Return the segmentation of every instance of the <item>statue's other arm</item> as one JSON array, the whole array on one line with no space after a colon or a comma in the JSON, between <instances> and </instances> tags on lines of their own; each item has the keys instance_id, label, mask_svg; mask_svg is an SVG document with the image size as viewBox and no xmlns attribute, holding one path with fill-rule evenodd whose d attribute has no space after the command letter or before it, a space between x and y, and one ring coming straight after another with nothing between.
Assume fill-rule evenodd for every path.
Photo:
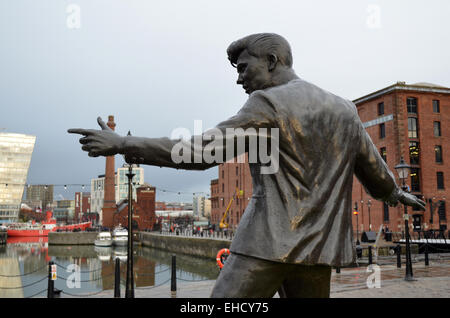
<instances>
[{"instance_id":1,"label":"statue's other arm","mask_svg":"<svg viewBox=\"0 0 450 318\"><path fill-rule=\"evenodd\" d=\"M396 206L400 202L404 204L416 207L424 211L425 202L412 195L401 190L397 185L393 175L379 153L359 119L358 120L360 141L360 145L355 162L355 174L366 190L372 197L378 200L386 202L392 206Z\"/></svg>"}]
</instances>

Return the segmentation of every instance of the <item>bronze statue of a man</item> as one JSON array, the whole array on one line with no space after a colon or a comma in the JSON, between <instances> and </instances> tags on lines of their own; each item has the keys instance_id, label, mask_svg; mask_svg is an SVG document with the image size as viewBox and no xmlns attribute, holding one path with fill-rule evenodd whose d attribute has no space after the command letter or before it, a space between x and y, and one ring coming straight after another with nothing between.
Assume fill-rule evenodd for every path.
<instances>
[{"instance_id":1,"label":"bronze statue of a man","mask_svg":"<svg viewBox=\"0 0 450 318\"><path fill-rule=\"evenodd\" d=\"M353 103L330 93L298 77L292 68L292 56L290 46L284 38L275 34L264 33L250 35L232 43L227 50L229 60L238 72L238 82L250 96L240 112L215 127L214 154L224 157L222 163L231 157L226 150L236 144L234 135L230 135L229 128L250 131L271 144L276 144L277 168L269 174L261 171L267 166L258 158L249 164L253 183L253 195L242 218L230 248L231 253L217 280L210 297L272 297L278 290L280 297L329 297L331 266L346 266L355 260L352 228L351 205L352 182L354 173L372 197L394 206L399 202L424 210L425 203L414 196L402 191L396 184L393 176L363 127ZM83 149L93 156L125 155L127 161L175 168L204 170L220 163L202 157L209 144L204 137L200 144L195 145L195 136L189 141L171 140L167 138L143 138L118 135L109 129L99 117L100 130L70 129L69 132L85 135L80 140ZM193 161L173 162L173 148L181 142L189 151ZM244 147L233 152L233 156L254 151L250 138L246 135ZM266 134L267 129L276 128L278 134Z\"/></svg>"}]
</instances>

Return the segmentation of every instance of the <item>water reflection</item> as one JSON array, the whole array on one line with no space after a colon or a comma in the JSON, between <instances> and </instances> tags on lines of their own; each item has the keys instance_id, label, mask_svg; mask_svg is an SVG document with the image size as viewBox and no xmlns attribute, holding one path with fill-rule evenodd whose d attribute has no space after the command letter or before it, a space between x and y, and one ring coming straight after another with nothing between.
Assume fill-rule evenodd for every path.
<instances>
[{"instance_id":1,"label":"water reflection","mask_svg":"<svg viewBox=\"0 0 450 318\"><path fill-rule=\"evenodd\" d=\"M50 260L57 264L57 274L58 278L55 282L55 288L61 290L65 293L76 295L93 295L104 290L114 290L115 258L120 259L121 285L121 293L123 297L125 287L127 252L127 247L97 247L92 245L82 246L64 246L48 245L47 238L23 238L19 241L8 241L7 246L0 246L0 297L46 297L47 288L48 264ZM144 247L135 246L133 259L134 265L134 280L136 288L154 286L164 284L169 284L171 273L170 269L172 253L165 251ZM214 260L195 257L181 254L177 254L177 277L180 282L213 279L217 278L219 271ZM79 288L69 288L75 285L77 277L80 281ZM75 266L71 264L76 264L79 271L79 276L73 272Z\"/></svg>"}]
</instances>

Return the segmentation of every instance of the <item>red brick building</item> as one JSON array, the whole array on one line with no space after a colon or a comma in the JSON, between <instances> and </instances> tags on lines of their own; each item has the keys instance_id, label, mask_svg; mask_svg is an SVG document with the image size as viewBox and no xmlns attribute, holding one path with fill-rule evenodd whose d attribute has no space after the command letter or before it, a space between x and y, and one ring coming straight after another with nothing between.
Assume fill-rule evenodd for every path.
<instances>
[{"instance_id":1,"label":"red brick building","mask_svg":"<svg viewBox=\"0 0 450 318\"><path fill-rule=\"evenodd\" d=\"M133 201L133 219L134 229L143 230L152 230L157 220L155 212L155 187L151 186L147 184L145 184L136 189L137 201ZM117 204L116 211L113 218L113 226L117 226L119 223L123 226L128 227L128 200L123 200Z\"/></svg>"},{"instance_id":2,"label":"red brick building","mask_svg":"<svg viewBox=\"0 0 450 318\"><path fill-rule=\"evenodd\" d=\"M83 215L85 214L89 214L91 212L90 203L91 196L89 192L75 192L75 206L74 217L76 221L80 221L81 220Z\"/></svg>"},{"instance_id":3,"label":"red brick building","mask_svg":"<svg viewBox=\"0 0 450 318\"><path fill-rule=\"evenodd\" d=\"M236 162L229 162L219 165L219 178L211 181L211 224L216 224L217 228L222 218L231 199L234 198L227 215L226 221L229 225L230 229L236 228L252 195L252 181L248 164L246 163L240 163ZM246 161L247 163L247 157L245 157Z\"/></svg>"},{"instance_id":4,"label":"red brick building","mask_svg":"<svg viewBox=\"0 0 450 318\"><path fill-rule=\"evenodd\" d=\"M448 221L446 199L449 195L450 179L450 165L446 155L450 150L450 88L427 83L420 83L408 85L403 82L402 81L357 99L353 101L357 107L360 118L372 140L396 178L397 184L402 185L394 168L403 157L406 163L412 166L411 176L406 182L412 193L427 202L426 212L416 211L408 207L411 230L448 229ZM354 180L352 197L358 208L358 227L359 233L370 230L377 231L381 225L386 226L393 232L401 232L404 227L403 213L405 208L400 204L396 207L391 207L370 197L355 176ZM353 225L356 232L357 220L353 214Z\"/></svg>"},{"instance_id":5,"label":"red brick building","mask_svg":"<svg viewBox=\"0 0 450 318\"><path fill-rule=\"evenodd\" d=\"M158 201L156 202L155 203L155 209L158 211L165 211L167 209L166 204L166 202Z\"/></svg>"}]
</instances>

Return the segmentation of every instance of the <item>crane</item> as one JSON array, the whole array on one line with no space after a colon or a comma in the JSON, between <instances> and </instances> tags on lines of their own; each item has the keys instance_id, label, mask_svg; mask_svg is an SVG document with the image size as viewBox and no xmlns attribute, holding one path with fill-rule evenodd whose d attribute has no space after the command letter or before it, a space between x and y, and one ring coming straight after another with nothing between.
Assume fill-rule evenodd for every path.
<instances>
[{"instance_id":1,"label":"crane","mask_svg":"<svg viewBox=\"0 0 450 318\"><path fill-rule=\"evenodd\" d=\"M228 228L229 224L226 222L226 218L227 216L232 203L236 197L237 195L238 197L240 193L241 195L243 191L239 191L239 190L237 187L232 197L229 202L225 212L219 224L219 226L221 229Z\"/></svg>"}]
</instances>

